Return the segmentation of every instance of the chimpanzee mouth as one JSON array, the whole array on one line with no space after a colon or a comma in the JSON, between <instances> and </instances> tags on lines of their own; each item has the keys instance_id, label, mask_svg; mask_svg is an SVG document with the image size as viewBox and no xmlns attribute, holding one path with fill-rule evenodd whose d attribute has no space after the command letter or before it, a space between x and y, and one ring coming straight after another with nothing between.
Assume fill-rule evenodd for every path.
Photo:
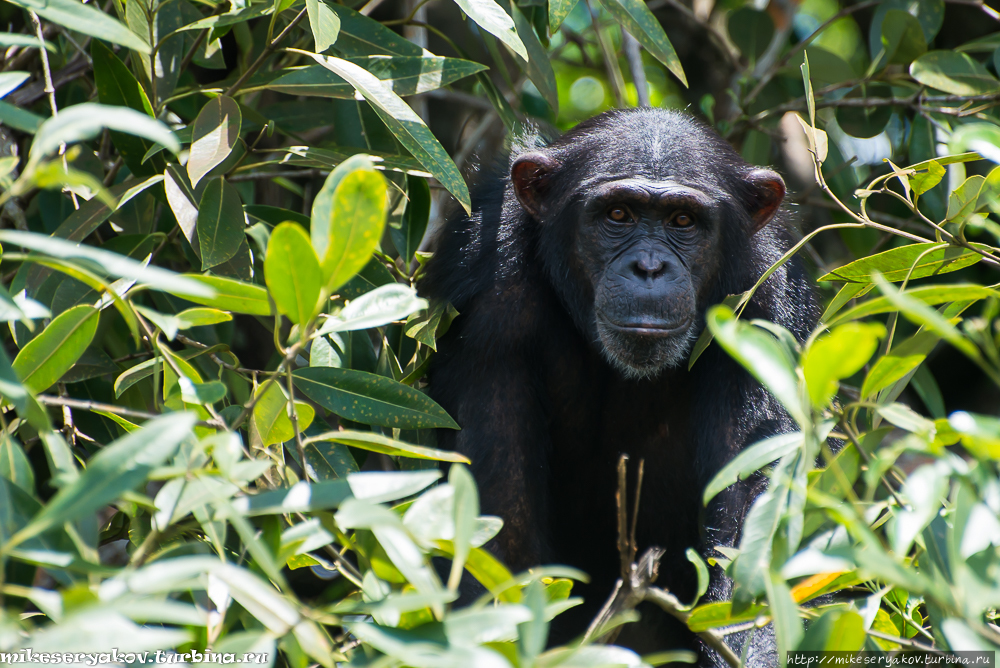
<instances>
[{"instance_id":1,"label":"chimpanzee mouth","mask_svg":"<svg viewBox=\"0 0 1000 668\"><path fill-rule=\"evenodd\" d=\"M603 324L625 334L632 335L646 336L656 338L673 336L684 331L691 324L691 318L689 317L677 322L668 322L656 321L652 322L644 321L622 323L603 318Z\"/></svg>"},{"instance_id":2,"label":"chimpanzee mouth","mask_svg":"<svg viewBox=\"0 0 1000 668\"><path fill-rule=\"evenodd\" d=\"M654 378L666 368L678 367L686 360L697 331L692 325L694 321L691 316L675 322L649 321L633 321L626 324L613 322L598 312L597 327L603 357L628 379Z\"/></svg>"}]
</instances>

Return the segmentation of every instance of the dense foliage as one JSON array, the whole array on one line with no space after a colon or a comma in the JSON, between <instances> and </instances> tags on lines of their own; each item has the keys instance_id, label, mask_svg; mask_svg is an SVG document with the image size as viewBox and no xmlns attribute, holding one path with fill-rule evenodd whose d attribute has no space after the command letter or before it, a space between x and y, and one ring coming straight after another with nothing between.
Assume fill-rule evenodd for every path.
<instances>
[{"instance_id":1,"label":"dense foliage","mask_svg":"<svg viewBox=\"0 0 1000 668\"><path fill-rule=\"evenodd\" d=\"M711 310L691 362L708 345L721 345L766 385L801 428L752 446L717 475L704 499L762 468L772 483L750 512L741 544L711 556L736 580L733 600L690 607L659 591L660 602L709 640L773 622L780 649L990 649L1000 646L994 611L1000 604L1000 419L964 411L945 412L963 388L934 381L935 358L968 370L961 382L995 399L1000 379L1000 294L992 284L1000 263L1000 116L1000 32L967 38L991 30L997 14L974 1L961 4L975 14L947 37L943 0L807 0L803 2L568 0L395 2L122 0L97 2L14 0L4 4L0 82L1 314L9 326L0 349L0 652L156 652L267 653L266 663L397 666L635 666L694 660L688 651L641 657L600 642L632 618L625 609L569 647L546 649L548 622L571 604L572 581L586 576L560 566L513 575L483 547L502 522L479 514L477 491L459 455L434 449L433 429L459 426L421 390L427 364L456 310L417 297L426 231L454 199L467 210L471 200L460 166L530 119L565 127L603 109L631 104L692 105L752 162L776 164L791 176L804 236L796 247L814 260L826 305L821 325L805 343L769 323L738 320L749 292ZM471 606L455 608L464 571L489 591ZM455 462L442 480L439 462Z\"/></svg>"}]
</instances>

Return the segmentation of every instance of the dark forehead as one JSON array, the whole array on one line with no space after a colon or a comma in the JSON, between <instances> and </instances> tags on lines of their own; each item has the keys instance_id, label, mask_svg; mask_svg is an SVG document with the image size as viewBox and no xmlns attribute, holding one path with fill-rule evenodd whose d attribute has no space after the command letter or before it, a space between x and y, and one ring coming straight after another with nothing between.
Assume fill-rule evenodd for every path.
<instances>
[{"instance_id":1,"label":"dark forehead","mask_svg":"<svg viewBox=\"0 0 1000 668\"><path fill-rule=\"evenodd\" d=\"M707 186L713 189L725 189L725 184L745 171L746 165L729 145L711 130L687 114L661 109L631 109L606 113L580 124L551 144L549 149L578 182L607 179L640 177L653 181L674 181L682 184Z\"/></svg>"}]
</instances>

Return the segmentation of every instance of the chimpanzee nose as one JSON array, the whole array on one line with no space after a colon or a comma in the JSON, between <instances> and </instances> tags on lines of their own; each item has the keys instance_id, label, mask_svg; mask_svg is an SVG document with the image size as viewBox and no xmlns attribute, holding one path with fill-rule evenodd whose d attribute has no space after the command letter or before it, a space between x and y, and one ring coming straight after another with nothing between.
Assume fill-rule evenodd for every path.
<instances>
[{"instance_id":1,"label":"chimpanzee nose","mask_svg":"<svg viewBox=\"0 0 1000 668\"><path fill-rule=\"evenodd\" d=\"M640 279L645 280L652 280L658 278L665 272L667 264L656 254L648 252L640 252L637 258L632 264L633 273Z\"/></svg>"}]
</instances>

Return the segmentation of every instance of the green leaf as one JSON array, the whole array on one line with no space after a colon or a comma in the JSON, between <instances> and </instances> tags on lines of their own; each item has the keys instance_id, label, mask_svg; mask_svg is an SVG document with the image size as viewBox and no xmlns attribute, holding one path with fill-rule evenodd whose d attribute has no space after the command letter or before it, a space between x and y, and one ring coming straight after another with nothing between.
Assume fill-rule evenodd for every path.
<instances>
[{"instance_id":1,"label":"green leaf","mask_svg":"<svg viewBox=\"0 0 1000 668\"><path fill-rule=\"evenodd\" d=\"M9 548L59 525L94 513L144 482L152 469L163 464L174 454L181 442L190 436L197 417L192 413L172 413L150 420L141 430L131 433L101 449L89 460L87 468L70 484L60 490L25 527L0 549Z\"/></svg>"},{"instance_id":2,"label":"green leaf","mask_svg":"<svg viewBox=\"0 0 1000 668\"><path fill-rule=\"evenodd\" d=\"M94 70L94 79L101 104L127 107L155 118L154 112L146 93L131 72L117 56L99 40L92 40L91 45L91 54ZM164 167L162 159L143 165L143 159L146 154L156 144L147 139L123 132L111 132L112 140L132 173L138 176L148 176L156 173Z\"/></svg>"},{"instance_id":3,"label":"green leaf","mask_svg":"<svg viewBox=\"0 0 1000 668\"><path fill-rule=\"evenodd\" d=\"M42 18L65 27L73 31L122 45L144 54L150 54L150 46L142 39L113 17L99 10L92 5L73 0L11 0L12 4L34 11Z\"/></svg>"},{"instance_id":4,"label":"green leaf","mask_svg":"<svg viewBox=\"0 0 1000 668\"><path fill-rule=\"evenodd\" d=\"M325 335L333 332L357 330L383 326L397 320L403 319L415 312L428 307L427 301L418 297L414 289L406 285L395 283L391 283L374 289L351 301L340 313L325 320L317 335Z\"/></svg>"},{"instance_id":5,"label":"green leaf","mask_svg":"<svg viewBox=\"0 0 1000 668\"><path fill-rule=\"evenodd\" d=\"M317 256L321 262L325 259L331 246L331 241L335 231L334 212L334 196L343 178L357 170L374 170L370 157L360 154L345 158L327 177L322 188L314 200L311 212L310 233L311 242ZM349 225L351 221L341 221Z\"/></svg>"},{"instance_id":6,"label":"green leaf","mask_svg":"<svg viewBox=\"0 0 1000 668\"><path fill-rule=\"evenodd\" d=\"M576 5L579 0L549 0L548 5L548 23L550 32L554 34L565 19Z\"/></svg>"},{"instance_id":7,"label":"green leaf","mask_svg":"<svg viewBox=\"0 0 1000 668\"><path fill-rule=\"evenodd\" d=\"M62 144L69 144L94 138L105 128L143 137L153 142L162 144L175 154L180 151L180 145L173 133L161 122L144 113L129 108L91 103L84 103L66 107L58 116L46 120L38 129L29 153L29 165L34 164L43 157L58 150Z\"/></svg>"},{"instance_id":8,"label":"green leaf","mask_svg":"<svg viewBox=\"0 0 1000 668\"><path fill-rule=\"evenodd\" d=\"M687 87L688 83L683 68L673 47L659 22L643 0L601 0L601 4L622 27L626 30L654 57L659 61Z\"/></svg>"},{"instance_id":9,"label":"green leaf","mask_svg":"<svg viewBox=\"0 0 1000 668\"><path fill-rule=\"evenodd\" d=\"M930 169L933 163L944 165L957 164L972 161L982 160L983 156L975 152L964 153L942 156L936 158L923 161L905 168L920 171Z\"/></svg>"},{"instance_id":10,"label":"green leaf","mask_svg":"<svg viewBox=\"0 0 1000 668\"><path fill-rule=\"evenodd\" d=\"M975 301L992 297L1000 297L1000 292L979 285L961 284L935 285L915 287L906 291L908 297L929 305L960 301ZM866 301L846 311L827 325L831 327L844 322L882 313L897 311L895 304L885 297L877 297Z\"/></svg>"},{"instance_id":11,"label":"green leaf","mask_svg":"<svg viewBox=\"0 0 1000 668\"><path fill-rule=\"evenodd\" d=\"M408 199L400 227L390 226L390 233L393 243L400 255L407 264L411 262L423 239L429 219L431 200L430 189L425 178L407 175L407 184L406 195Z\"/></svg>"},{"instance_id":12,"label":"green leaf","mask_svg":"<svg viewBox=\"0 0 1000 668\"><path fill-rule=\"evenodd\" d=\"M441 407L423 393L388 378L367 372L329 367L311 367L294 371L295 384L306 396L327 409L350 420L367 424L404 429L427 428L459 428Z\"/></svg>"},{"instance_id":13,"label":"green leaf","mask_svg":"<svg viewBox=\"0 0 1000 668\"><path fill-rule=\"evenodd\" d=\"M706 320L708 328L726 351L755 377L778 399L793 418L800 424L808 423L808 418L799 397L798 383L792 359L773 336L758 328L740 321L734 317L732 310L725 306L716 306L709 310Z\"/></svg>"},{"instance_id":14,"label":"green leaf","mask_svg":"<svg viewBox=\"0 0 1000 668\"><path fill-rule=\"evenodd\" d=\"M841 379L848 378L858 372L868 361L875 352L879 341L886 333L885 327L880 323L852 323L841 325L815 340L804 353L801 364L812 404L819 409L825 408L837 391Z\"/></svg>"},{"instance_id":15,"label":"green leaf","mask_svg":"<svg viewBox=\"0 0 1000 668\"><path fill-rule=\"evenodd\" d=\"M275 382L262 392L258 390L259 398L253 408L253 417L264 447L278 443L289 441L295 437L294 427L288 414L288 398L283 388ZM296 401L295 406L300 432L308 428L315 416L315 409L305 402Z\"/></svg>"},{"instance_id":16,"label":"green leaf","mask_svg":"<svg viewBox=\"0 0 1000 668\"><path fill-rule=\"evenodd\" d=\"M267 3L257 3L222 14L210 16L188 24L180 28L181 31L200 30L208 28L218 29L246 22L251 19L272 14L274 5Z\"/></svg>"},{"instance_id":17,"label":"green leaf","mask_svg":"<svg viewBox=\"0 0 1000 668\"><path fill-rule=\"evenodd\" d=\"M209 180L199 203L197 223L197 231L203 270L223 263L235 256L237 252L245 241L245 216L238 191L222 177Z\"/></svg>"},{"instance_id":18,"label":"green leaf","mask_svg":"<svg viewBox=\"0 0 1000 668\"><path fill-rule=\"evenodd\" d=\"M375 56L351 58L347 60L361 67L382 81L401 97L418 94L441 88L461 79L485 70L485 66L471 61L453 58L445 58L427 54L422 56ZM250 80L245 92L266 89L293 95L301 95L354 100L355 88L341 77L321 65L281 69L276 77L273 73L266 73Z\"/></svg>"},{"instance_id":19,"label":"green leaf","mask_svg":"<svg viewBox=\"0 0 1000 668\"><path fill-rule=\"evenodd\" d=\"M881 28L881 37L882 47L885 53L885 62L892 64L908 64L927 51L927 40L918 19L906 11L899 9L891 9L886 12Z\"/></svg>"},{"instance_id":20,"label":"green leaf","mask_svg":"<svg viewBox=\"0 0 1000 668\"><path fill-rule=\"evenodd\" d=\"M57 49L51 42L45 41L40 42L36 36L17 33L0 33L0 46L13 46L38 47L42 45L45 49L51 53L57 53Z\"/></svg>"},{"instance_id":21,"label":"green leaf","mask_svg":"<svg viewBox=\"0 0 1000 668\"><path fill-rule=\"evenodd\" d=\"M892 284L885 281L876 273L873 278L886 299L894 306L909 320L915 324L922 325L958 349L972 359L977 360L981 357L979 350L970 340L966 338L940 313L929 306L923 301L907 292L900 292Z\"/></svg>"},{"instance_id":22,"label":"green leaf","mask_svg":"<svg viewBox=\"0 0 1000 668\"><path fill-rule=\"evenodd\" d=\"M936 335L930 332L919 332L894 348L890 352L879 358L872 367L864 381L861 392L861 398L870 397L904 377L923 362L927 355L934 347L939 339Z\"/></svg>"},{"instance_id":23,"label":"green leaf","mask_svg":"<svg viewBox=\"0 0 1000 668\"><path fill-rule=\"evenodd\" d=\"M967 54L949 50L938 50L926 53L913 62L910 67L910 75L920 83L944 92L956 95L979 95L991 93L1000 89L1000 82L987 71L985 67Z\"/></svg>"},{"instance_id":24,"label":"green leaf","mask_svg":"<svg viewBox=\"0 0 1000 668\"><path fill-rule=\"evenodd\" d=\"M206 308L189 308L177 314L176 319L178 323L178 329L183 330L203 326L213 325L232 320L232 316L228 313L216 309Z\"/></svg>"},{"instance_id":25,"label":"green leaf","mask_svg":"<svg viewBox=\"0 0 1000 668\"><path fill-rule=\"evenodd\" d=\"M341 23L340 19L334 11L322 0L306 0L306 4L311 31L314 37L315 49L316 53L322 53L336 42L339 34Z\"/></svg>"},{"instance_id":26,"label":"green leaf","mask_svg":"<svg viewBox=\"0 0 1000 668\"><path fill-rule=\"evenodd\" d=\"M510 7L517 33L526 49L528 66L527 71L529 77L555 114L558 114L558 97L556 79L548 54L535 33L532 25L516 3L511 3Z\"/></svg>"},{"instance_id":27,"label":"green leaf","mask_svg":"<svg viewBox=\"0 0 1000 668\"><path fill-rule=\"evenodd\" d=\"M335 4L330 6L340 19L341 27L337 43L337 50L349 57L358 56L380 55L421 57L423 51L421 47L378 22L344 5Z\"/></svg>"},{"instance_id":28,"label":"green leaf","mask_svg":"<svg viewBox=\"0 0 1000 668\"><path fill-rule=\"evenodd\" d=\"M393 134L413 156L451 192L467 212L471 212L471 201L467 187L453 161L419 116L388 87L375 76L351 62L338 58L321 56L302 51L294 51L308 56L348 81L356 90L362 94Z\"/></svg>"},{"instance_id":29,"label":"green leaf","mask_svg":"<svg viewBox=\"0 0 1000 668\"><path fill-rule=\"evenodd\" d=\"M962 225L979 207L980 196L986 183L986 178L978 174L968 178L953 191L949 194L948 208L946 217L948 221Z\"/></svg>"},{"instance_id":30,"label":"green leaf","mask_svg":"<svg viewBox=\"0 0 1000 668\"><path fill-rule=\"evenodd\" d=\"M518 34L512 19L494 0L454 0L466 15L480 27L497 38L525 61L528 62L528 54Z\"/></svg>"},{"instance_id":31,"label":"green leaf","mask_svg":"<svg viewBox=\"0 0 1000 668\"><path fill-rule=\"evenodd\" d=\"M28 400L29 396L26 389L21 383L13 369L11 362L5 350L0 346L0 397L12 403L20 414L24 414L28 408Z\"/></svg>"},{"instance_id":32,"label":"green leaf","mask_svg":"<svg viewBox=\"0 0 1000 668\"><path fill-rule=\"evenodd\" d=\"M265 278L270 293L280 311L296 324L304 324L314 317L320 305L322 278L319 262L304 229L296 223L286 222L276 227L271 235L264 264Z\"/></svg>"},{"instance_id":33,"label":"green leaf","mask_svg":"<svg viewBox=\"0 0 1000 668\"><path fill-rule=\"evenodd\" d=\"M820 277L818 281L844 281L858 283L873 283L871 275L874 270L880 272L885 279L892 282L904 281L909 274L910 280L952 272L976 264L983 257L974 251L954 246L947 246L927 252L941 243L916 243L899 247L860 259L838 268ZM989 251L989 247L977 243L978 248Z\"/></svg>"},{"instance_id":34,"label":"green leaf","mask_svg":"<svg viewBox=\"0 0 1000 668\"><path fill-rule=\"evenodd\" d=\"M940 183L946 172L943 166L937 161L931 160L927 167L927 172L915 174L909 177L909 181L915 197L930 190Z\"/></svg>"},{"instance_id":35,"label":"green leaf","mask_svg":"<svg viewBox=\"0 0 1000 668\"><path fill-rule=\"evenodd\" d=\"M274 150L289 153L282 161L286 164L325 168L331 168L336 167L353 156L360 155L366 157L372 162L375 169L382 171L401 171L413 176L428 177L432 176L414 158L399 154L393 154L347 147L340 147L336 150L302 146L291 146L286 148Z\"/></svg>"},{"instance_id":36,"label":"green leaf","mask_svg":"<svg viewBox=\"0 0 1000 668\"><path fill-rule=\"evenodd\" d=\"M239 138L242 121L242 115L238 104L231 98L221 95L207 102L199 113L193 125L192 141L187 166L187 170L192 188L196 188L201 179L213 169L228 158Z\"/></svg>"},{"instance_id":37,"label":"green leaf","mask_svg":"<svg viewBox=\"0 0 1000 668\"><path fill-rule=\"evenodd\" d=\"M801 431L773 436L748 446L722 468L707 485L703 494L703 504L707 505L709 501L726 488L745 478L764 467L801 447L803 443L803 436Z\"/></svg>"},{"instance_id":38,"label":"green leaf","mask_svg":"<svg viewBox=\"0 0 1000 668\"><path fill-rule=\"evenodd\" d=\"M880 134L886 127L892 115L892 108L887 106L869 106L851 107L843 106L836 109L836 119L846 133L853 137L870 138ZM863 82L850 90L845 98L860 99L875 97L892 97L892 90L890 86L877 82L873 83Z\"/></svg>"},{"instance_id":39,"label":"green leaf","mask_svg":"<svg viewBox=\"0 0 1000 668\"><path fill-rule=\"evenodd\" d=\"M30 134L35 134L44 121L45 118L25 109L0 100L0 122L16 130Z\"/></svg>"},{"instance_id":40,"label":"green leaf","mask_svg":"<svg viewBox=\"0 0 1000 668\"><path fill-rule=\"evenodd\" d=\"M470 463L466 457L456 452L441 450L412 444L389 438L374 432L347 430L326 432L308 438L310 442L321 441L328 441L345 445L364 450L395 456L399 456L417 459L463 463Z\"/></svg>"},{"instance_id":41,"label":"green leaf","mask_svg":"<svg viewBox=\"0 0 1000 668\"><path fill-rule=\"evenodd\" d=\"M0 73L0 99L19 87L32 76L29 72L13 71Z\"/></svg>"},{"instance_id":42,"label":"green leaf","mask_svg":"<svg viewBox=\"0 0 1000 668\"><path fill-rule=\"evenodd\" d=\"M208 276L196 274L184 274L183 279L201 284L208 288L209 296L193 295L168 289L166 291L203 305L223 310L253 315L268 316L272 314L267 291L264 287L255 284L217 276Z\"/></svg>"},{"instance_id":43,"label":"green leaf","mask_svg":"<svg viewBox=\"0 0 1000 668\"><path fill-rule=\"evenodd\" d=\"M45 329L22 349L14 360L12 367L25 387L33 393L38 393L47 389L66 373L80 357L93 339L98 325L97 310L90 306L82 305L70 309L57 316Z\"/></svg>"},{"instance_id":44,"label":"green leaf","mask_svg":"<svg viewBox=\"0 0 1000 668\"><path fill-rule=\"evenodd\" d=\"M334 508L351 495L351 490L346 480L337 480L319 483L299 482L289 488L263 492L238 498L233 501L231 505L238 512L247 516L256 516L270 514L283 514L297 512L309 512Z\"/></svg>"},{"instance_id":45,"label":"green leaf","mask_svg":"<svg viewBox=\"0 0 1000 668\"><path fill-rule=\"evenodd\" d=\"M360 168L343 175L333 189L325 255L320 253L323 282L328 291L333 292L353 277L367 264L379 242L385 225L388 190L385 178L372 168ZM317 209L314 202L314 226L318 227L320 236L325 226L322 216L324 206Z\"/></svg>"},{"instance_id":46,"label":"green leaf","mask_svg":"<svg viewBox=\"0 0 1000 668\"><path fill-rule=\"evenodd\" d=\"M34 496L35 488L35 479L32 467L20 443L11 435L5 434L0 442L0 475L30 494Z\"/></svg>"},{"instance_id":47,"label":"green leaf","mask_svg":"<svg viewBox=\"0 0 1000 668\"><path fill-rule=\"evenodd\" d=\"M905 405L897 403L893 403L883 406L879 406L875 409L878 414L895 426L914 433L930 436L934 435L935 427L933 422L916 413ZM907 551L903 548L902 552Z\"/></svg>"},{"instance_id":48,"label":"green leaf","mask_svg":"<svg viewBox=\"0 0 1000 668\"><path fill-rule=\"evenodd\" d=\"M776 573L772 572L765 577L767 596L778 647L778 655L784 659L789 651L795 648L803 638L803 630L798 607L792 597L787 583Z\"/></svg>"},{"instance_id":49,"label":"green leaf","mask_svg":"<svg viewBox=\"0 0 1000 668\"><path fill-rule=\"evenodd\" d=\"M688 627L691 631L700 632L713 628L732 625L756 619L764 611L764 607L760 605L752 605L747 609L736 614L732 613L732 604L729 600L704 604L695 608L691 613L687 620Z\"/></svg>"},{"instance_id":50,"label":"green leaf","mask_svg":"<svg viewBox=\"0 0 1000 668\"><path fill-rule=\"evenodd\" d=\"M455 529L453 543L453 558L451 571L447 587L453 591L457 590L464 565L472 548L473 536L476 530L480 507L476 485L469 470L460 464L455 464L450 468L449 481L454 490L453 515Z\"/></svg>"}]
</instances>

